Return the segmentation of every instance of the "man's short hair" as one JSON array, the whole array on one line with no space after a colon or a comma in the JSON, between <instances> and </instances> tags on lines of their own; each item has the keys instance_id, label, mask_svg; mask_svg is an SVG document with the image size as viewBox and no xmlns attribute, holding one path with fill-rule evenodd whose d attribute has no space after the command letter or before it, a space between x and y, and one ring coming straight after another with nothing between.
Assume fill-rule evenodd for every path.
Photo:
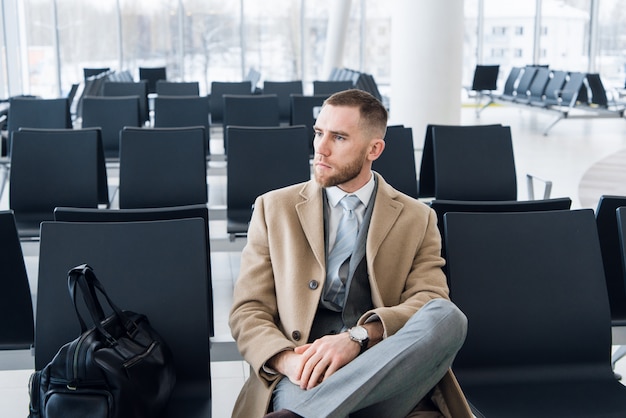
<instances>
[{"instance_id":1,"label":"man's short hair","mask_svg":"<svg viewBox=\"0 0 626 418\"><path fill-rule=\"evenodd\" d=\"M350 89L334 93L324 101L324 105L355 107L359 109L360 115L360 123L363 129L380 138L384 138L386 131L388 117L388 113L385 107L380 101L368 92L358 89Z\"/></svg>"}]
</instances>

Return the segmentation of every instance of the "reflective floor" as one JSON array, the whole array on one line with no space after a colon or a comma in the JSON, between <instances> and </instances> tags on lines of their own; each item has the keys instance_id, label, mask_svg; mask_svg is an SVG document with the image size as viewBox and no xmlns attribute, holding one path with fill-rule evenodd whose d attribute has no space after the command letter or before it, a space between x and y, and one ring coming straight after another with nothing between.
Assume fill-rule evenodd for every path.
<instances>
[{"instance_id":1,"label":"reflective floor","mask_svg":"<svg viewBox=\"0 0 626 418\"><path fill-rule=\"evenodd\" d=\"M478 120L473 108L464 108L462 112L462 124L480 124L499 123L511 126L518 179L519 199L527 199L526 173L554 182L551 197L571 197L573 208L595 208L601 194L626 194L626 163L620 164L619 154L626 149L626 119L562 120L553 127L546 137L542 132L554 119L555 115L522 109L492 106L484 110ZM247 366L240 360L227 361L235 356L227 323L227 316L232 298L232 289L239 270L239 256L244 240L239 238L234 244L227 239L224 217L226 193L225 162L212 162L208 177L209 189L210 223L212 252L211 256L215 303L216 341L212 353L213 418L229 417L239 390L247 374ZM27 382L33 366L30 352L0 352L0 417L9 418L26 416L28 403ZM38 243L24 243L24 251L34 299L36 294ZM212 135L212 150L214 154L222 152L220 130L213 130ZM0 210L9 209L8 186L0 198ZM117 183L117 169L109 170L109 183L113 191ZM626 343L626 333L614 332L616 343ZM626 377L626 359L617 364L617 371ZM417 148L421 148L423 132L413 132ZM417 168L421 158L421 152L416 150ZM543 193L540 187L536 193Z\"/></svg>"}]
</instances>

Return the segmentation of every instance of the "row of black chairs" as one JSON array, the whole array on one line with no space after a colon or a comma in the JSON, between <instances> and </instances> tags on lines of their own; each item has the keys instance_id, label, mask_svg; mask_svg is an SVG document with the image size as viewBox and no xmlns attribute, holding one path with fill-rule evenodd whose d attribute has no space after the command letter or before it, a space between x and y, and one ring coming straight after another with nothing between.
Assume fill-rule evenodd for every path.
<instances>
[{"instance_id":1,"label":"row of black chairs","mask_svg":"<svg viewBox=\"0 0 626 418\"><path fill-rule=\"evenodd\" d=\"M467 316L471 325L466 341L452 366L476 416L570 416L570 409L585 416L618 416L625 408L626 390L613 374L610 360L611 338L611 312L603 268L601 240L592 210L532 211L520 213L461 213L453 210L444 216L451 298ZM36 368L43 368L62 344L74 338L77 331L70 325L75 321L65 286L67 270L75 265L87 262L94 266L113 298L126 308L146 313L168 341L174 337L173 349L180 375L178 396L191 396L183 382L204 387L209 383L208 319L211 302L207 295L207 246L205 220L197 219L139 222L137 218L106 222L102 217L80 214L80 210L59 208L57 221L43 223L38 278L36 334L33 339L32 307L16 233L5 233L5 227L15 228L10 212L0 214L4 237L13 236L16 265L23 277L19 279L9 273L13 305L21 295L22 323L16 327L15 308L1 318L11 318L6 329L18 331L14 341L3 347L28 347L34 340ZM621 263L626 255L626 208L620 208L613 212L614 236L622 246L615 262ZM202 396L205 403L210 397L209 391ZM13 306L0 304L0 309ZM184 275L179 265L185 265Z\"/></svg>"},{"instance_id":2,"label":"row of black chairs","mask_svg":"<svg viewBox=\"0 0 626 418\"><path fill-rule=\"evenodd\" d=\"M476 66L473 89L477 92L478 96L488 96L489 100L485 105L477 108L477 114L493 103L513 104L532 109L538 109L557 113L557 118L546 127L543 134L547 134L552 127L561 120L567 118L590 118L623 117L626 104L618 102L617 95L609 95L603 84L599 74L567 71L561 70L553 70L546 66L513 67L505 80L503 91L499 94L495 94L495 79L498 75L497 66ZM573 109L582 112L574 114Z\"/></svg>"}]
</instances>

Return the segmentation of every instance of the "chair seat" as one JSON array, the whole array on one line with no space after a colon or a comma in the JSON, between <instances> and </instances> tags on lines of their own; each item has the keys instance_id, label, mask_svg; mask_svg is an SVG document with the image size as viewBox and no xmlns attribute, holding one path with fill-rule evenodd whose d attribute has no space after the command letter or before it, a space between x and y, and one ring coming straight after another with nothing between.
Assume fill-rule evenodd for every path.
<instances>
[{"instance_id":1,"label":"chair seat","mask_svg":"<svg viewBox=\"0 0 626 418\"><path fill-rule=\"evenodd\" d=\"M626 409L626 387L611 376L603 380L588 382L574 381L568 380L551 381L543 383L519 383L487 385L473 385L463 384L463 390L470 400L471 404L481 412L479 416L505 418L527 418L528 405L533 404L533 418L548 418L563 417L563 404L571 405L566 416L570 418L578 417L611 418L624 417ZM574 415L570 411L577 411Z\"/></svg>"}]
</instances>

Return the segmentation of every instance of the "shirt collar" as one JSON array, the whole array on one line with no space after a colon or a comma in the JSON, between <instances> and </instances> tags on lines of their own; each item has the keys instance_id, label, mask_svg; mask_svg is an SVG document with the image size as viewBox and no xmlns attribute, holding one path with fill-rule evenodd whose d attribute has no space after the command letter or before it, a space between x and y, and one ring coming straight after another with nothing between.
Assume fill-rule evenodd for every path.
<instances>
[{"instance_id":1,"label":"shirt collar","mask_svg":"<svg viewBox=\"0 0 626 418\"><path fill-rule=\"evenodd\" d=\"M327 196L329 204L334 208L344 196L349 195L356 195L366 208L367 207L374 191L375 183L374 177L372 172L370 179L363 187L352 193L347 193L336 186L332 186L325 189Z\"/></svg>"}]
</instances>

